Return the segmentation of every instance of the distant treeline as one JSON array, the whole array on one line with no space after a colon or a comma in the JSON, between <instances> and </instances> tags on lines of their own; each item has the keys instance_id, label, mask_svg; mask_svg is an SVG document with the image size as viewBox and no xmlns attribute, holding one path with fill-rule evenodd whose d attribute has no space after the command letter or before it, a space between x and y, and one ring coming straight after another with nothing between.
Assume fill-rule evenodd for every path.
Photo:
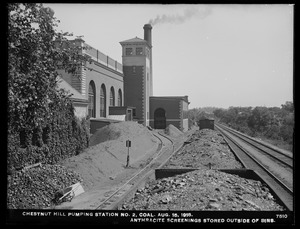
<instances>
[{"instance_id":1,"label":"distant treeline","mask_svg":"<svg viewBox=\"0 0 300 229\"><path fill-rule=\"evenodd\" d=\"M259 137L265 139L273 140L285 144L289 145L289 147L284 147L291 150L293 144L294 122L294 106L293 102L287 102L281 105L281 108L277 107L263 107L259 106L255 107L230 107L227 109L212 107L195 108L190 110L188 115L191 120L195 122L200 119L204 117L208 117L215 118L216 121L226 124L231 127L235 129L253 137Z\"/></svg>"}]
</instances>

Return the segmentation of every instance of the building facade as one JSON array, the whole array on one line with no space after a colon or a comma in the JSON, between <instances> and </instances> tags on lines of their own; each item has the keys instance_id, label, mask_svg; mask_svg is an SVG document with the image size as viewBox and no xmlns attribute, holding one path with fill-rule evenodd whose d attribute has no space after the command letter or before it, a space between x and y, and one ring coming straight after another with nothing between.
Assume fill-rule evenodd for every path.
<instances>
[{"instance_id":1,"label":"building facade","mask_svg":"<svg viewBox=\"0 0 300 229\"><path fill-rule=\"evenodd\" d=\"M121 64L87 44L81 39L76 39L72 41L77 47L82 47L81 52L90 57L92 61L84 66L81 66L77 74L73 75L69 74L62 70L58 70L63 82L64 87L73 87L70 91L73 95L72 97L76 111L76 115L80 117L89 116L91 121L91 128L92 132L110 122L132 120L147 126L157 129L165 129L167 125L172 124L184 132L188 129L187 111L189 102L187 96L153 96L152 48L152 26L146 23L143 28L144 30L144 39L136 37L120 42L122 49L122 64Z\"/></svg>"},{"instance_id":2,"label":"building facade","mask_svg":"<svg viewBox=\"0 0 300 229\"><path fill-rule=\"evenodd\" d=\"M187 96L165 96L161 97L153 96L150 99L150 126L155 129L164 129L171 124L175 126L179 129L186 132L189 128L188 117L187 118L188 104L189 104Z\"/></svg>"},{"instance_id":3,"label":"building facade","mask_svg":"<svg viewBox=\"0 0 300 229\"><path fill-rule=\"evenodd\" d=\"M88 105L86 109L85 115L91 118L109 118L109 106L124 106L124 91L123 70L121 64L85 43L82 39L77 39L74 41L77 47L82 47L82 53L90 57L92 61L84 66L80 66L78 73L74 75L67 73L63 70L57 70L63 80L65 81L83 97L88 101Z\"/></svg>"}]
</instances>

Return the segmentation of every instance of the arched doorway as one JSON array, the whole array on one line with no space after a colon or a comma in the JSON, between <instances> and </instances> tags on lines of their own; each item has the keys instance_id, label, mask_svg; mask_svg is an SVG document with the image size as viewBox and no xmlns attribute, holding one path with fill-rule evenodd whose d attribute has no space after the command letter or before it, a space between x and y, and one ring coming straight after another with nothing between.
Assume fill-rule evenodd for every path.
<instances>
[{"instance_id":1,"label":"arched doorway","mask_svg":"<svg viewBox=\"0 0 300 229\"><path fill-rule=\"evenodd\" d=\"M157 129L165 129L166 127L166 113L164 109L162 108L157 108L154 113L154 128Z\"/></svg>"}]
</instances>

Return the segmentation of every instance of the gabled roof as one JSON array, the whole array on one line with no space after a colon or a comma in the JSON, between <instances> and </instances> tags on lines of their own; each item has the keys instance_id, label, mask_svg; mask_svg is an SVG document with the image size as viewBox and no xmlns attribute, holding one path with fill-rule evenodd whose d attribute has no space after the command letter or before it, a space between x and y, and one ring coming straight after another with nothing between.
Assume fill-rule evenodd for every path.
<instances>
[{"instance_id":1,"label":"gabled roof","mask_svg":"<svg viewBox=\"0 0 300 229\"><path fill-rule=\"evenodd\" d=\"M119 42L122 44L123 43L147 43L147 41L143 39L137 37L123 41Z\"/></svg>"},{"instance_id":2,"label":"gabled roof","mask_svg":"<svg viewBox=\"0 0 300 229\"><path fill-rule=\"evenodd\" d=\"M87 100L83 95L82 95L74 88L67 82L63 79L60 77L58 77L58 82L57 84L59 89L63 89L67 91L67 92L72 95L71 96L70 98L74 100L88 101Z\"/></svg>"}]
</instances>

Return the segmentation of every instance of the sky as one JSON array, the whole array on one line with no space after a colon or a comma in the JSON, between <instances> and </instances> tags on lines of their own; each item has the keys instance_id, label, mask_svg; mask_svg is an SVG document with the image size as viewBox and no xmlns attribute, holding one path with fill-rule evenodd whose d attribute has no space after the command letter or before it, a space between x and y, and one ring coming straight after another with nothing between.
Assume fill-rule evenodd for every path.
<instances>
[{"instance_id":1,"label":"sky","mask_svg":"<svg viewBox=\"0 0 300 229\"><path fill-rule=\"evenodd\" d=\"M144 38L143 25L150 22L153 27L152 31L153 91L153 96L181 96L188 95L190 109L207 106L225 108L232 106L253 106L279 107L287 101L293 101L293 58L294 6L287 4L240 4L179 4L175 5L149 4L42 4L52 8L55 12L54 16L60 21L57 31L71 32L76 36L82 36L86 43L112 58L122 63L122 50L119 42L136 37Z\"/></svg>"}]
</instances>

